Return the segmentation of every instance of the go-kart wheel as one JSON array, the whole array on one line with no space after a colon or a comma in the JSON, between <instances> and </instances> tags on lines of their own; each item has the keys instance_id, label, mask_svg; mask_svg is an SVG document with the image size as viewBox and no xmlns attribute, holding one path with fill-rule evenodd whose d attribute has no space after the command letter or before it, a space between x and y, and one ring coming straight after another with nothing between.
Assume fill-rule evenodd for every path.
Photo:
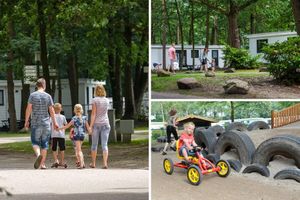
<instances>
[{"instance_id":1,"label":"go-kart wheel","mask_svg":"<svg viewBox=\"0 0 300 200\"><path fill-rule=\"evenodd\" d=\"M202 180L203 176L201 172L201 171L198 166L194 165L192 165L188 168L187 173L187 177L189 181L192 185L196 185L195 186L200 184Z\"/></svg>"},{"instance_id":2,"label":"go-kart wheel","mask_svg":"<svg viewBox=\"0 0 300 200\"><path fill-rule=\"evenodd\" d=\"M227 161L223 160L219 160L216 165L216 167L220 167L220 171L217 171L217 174L221 177L226 177L230 174L231 170L230 165Z\"/></svg>"},{"instance_id":3,"label":"go-kart wheel","mask_svg":"<svg viewBox=\"0 0 300 200\"><path fill-rule=\"evenodd\" d=\"M173 173L174 169L174 165L171 159L169 158L165 158L163 162L163 166L166 173L170 175Z\"/></svg>"}]
</instances>

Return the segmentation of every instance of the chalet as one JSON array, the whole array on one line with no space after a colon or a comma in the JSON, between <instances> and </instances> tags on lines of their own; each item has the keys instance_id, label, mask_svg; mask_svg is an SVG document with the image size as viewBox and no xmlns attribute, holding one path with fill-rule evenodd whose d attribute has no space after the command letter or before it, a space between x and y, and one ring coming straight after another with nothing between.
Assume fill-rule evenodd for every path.
<instances>
[{"instance_id":1,"label":"chalet","mask_svg":"<svg viewBox=\"0 0 300 200\"><path fill-rule=\"evenodd\" d=\"M225 47L222 45L210 45L209 47L208 58L210 61L215 58L216 64L219 68L223 68L224 66L223 53L222 49ZM163 62L162 45L151 45L151 61L152 65L155 63L161 63ZM193 53L192 45L186 45L184 46L183 59L183 66L192 66L193 62ZM203 45L195 45L194 49L195 53L194 52L195 58L195 66L200 65L200 60L203 50L206 47ZM178 61L179 62L181 50L181 45L175 45L176 50L176 54ZM166 45L166 65L168 66L170 65L170 61L168 58L168 50L170 47L170 45Z\"/></svg>"},{"instance_id":2,"label":"chalet","mask_svg":"<svg viewBox=\"0 0 300 200\"><path fill-rule=\"evenodd\" d=\"M177 119L178 126L179 128L183 128L183 125L188 122L193 122L195 125L195 127L207 127L211 126L212 123L216 123L219 121L210 118L199 116L191 114L192 115L188 115L184 117L182 117Z\"/></svg>"}]
</instances>

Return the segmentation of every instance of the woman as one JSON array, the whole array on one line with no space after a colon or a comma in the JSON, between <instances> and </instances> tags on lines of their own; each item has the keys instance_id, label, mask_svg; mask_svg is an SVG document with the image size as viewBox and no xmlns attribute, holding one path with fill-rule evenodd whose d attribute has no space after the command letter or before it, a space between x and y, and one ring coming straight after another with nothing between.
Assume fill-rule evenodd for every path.
<instances>
[{"instance_id":1,"label":"woman","mask_svg":"<svg viewBox=\"0 0 300 200\"><path fill-rule=\"evenodd\" d=\"M167 124L166 130L167 134L167 142L166 142L163 150L161 154L164 155L168 154L167 153L167 150L170 145L171 149L176 150L175 146L178 139L177 128L176 124L177 114L176 116L177 112L175 109L171 109L169 113L169 118ZM171 134L173 134L175 141L174 140L171 144Z\"/></svg>"},{"instance_id":2,"label":"woman","mask_svg":"<svg viewBox=\"0 0 300 200\"><path fill-rule=\"evenodd\" d=\"M100 84L95 87L94 97L95 96L92 101L91 123L91 128L93 129L92 134L92 142L91 151L92 163L90 163L90 168L94 168L96 167L97 145L98 147L99 136L101 136L101 143L103 154L103 169L108 169L107 161L108 159L108 146L107 146L110 130L110 126L108 117L108 113L109 101L106 97L106 93L105 89L103 85Z\"/></svg>"},{"instance_id":3,"label":"woman","mask_svg":"<svg viewBox=\"0 0 300 200\"><path fill-rule=\"evenodd\" d=\"M208 52L209 52L208 48L204 48L202 55L201 65L201 69L200 69L202 72L204 66L205 73L206 71L207 73L208 65L207 67L208 61Z\"/></svg>"}]
</instances>

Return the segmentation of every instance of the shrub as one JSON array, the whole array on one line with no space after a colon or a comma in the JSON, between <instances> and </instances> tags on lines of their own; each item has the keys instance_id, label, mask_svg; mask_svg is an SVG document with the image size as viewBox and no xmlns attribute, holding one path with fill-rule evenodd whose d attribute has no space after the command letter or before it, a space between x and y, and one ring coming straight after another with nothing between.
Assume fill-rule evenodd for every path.
<instances>
[{"instance_id":1,"label":"shrub","mask_svg":"<svg viewBox=\"0 0 300 200\"><path fill-rule=\"evenodd\" d=\"M268 45L263 48L264 55L264 59L265 59L269 62L268 69L273 77L278 80L282 82L289 83L300 83L300 36L296 37L290 38L288 40L280 43L278 42L271 45Z\"/></svg>"},{"instance_id":2,"label":"shrub","mask_svg":"<svg viewBox=\"0 0 300 200\"><path fill-rule=\"evenodd\" d=\"M225 56L224 57L225 62L227 67L238 69L253 69L259 67L260 63L257 61L260 56L259 55L257 56L252 57L246 49L240 49L231 47L227 45L225 45L225 47L223 50Z\"/></svg>"}]
</instances>

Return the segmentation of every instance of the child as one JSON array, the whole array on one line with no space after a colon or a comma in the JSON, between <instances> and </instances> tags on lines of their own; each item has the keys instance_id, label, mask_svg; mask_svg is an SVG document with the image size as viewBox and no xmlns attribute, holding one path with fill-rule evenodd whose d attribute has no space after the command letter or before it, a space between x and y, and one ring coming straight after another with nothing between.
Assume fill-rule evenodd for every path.
<instances>
[{"instance_id":1,"label":"child","mask_svg":"<svg viewBox=\"0 0 300 200\"><path fill-rule=\"evenodd\" d=\"M180 137L179 141L179 145L180 149L179 150L179 155L184 157L185 160L189 163L190 163L188 156L190 156L194 155L194 152L191 151L195 148L193 147L197 147L197 145L194 139L193 133L194 131L195 125L191 122L187 122L189 123L184 124L184 131Z\"/></svg>"},{"instance_id":2,"label":"child","mask_svg":"<svg viewBox=\"0 0 300 200\"><path fill-rule=\"evenodd\" d=\"M84 139L85 135L85 128L87 129L89 134L91 133L91 129L88 123L86 116L83 116L83 109L81 104L77 104L74 106L74 110L75 116L73 116L71 121L65 126L59 129L66 129L73 125L74 127L74 134L73 138L75 142L76 148L76 152L77 160L81 161L80 162L80 165L76 168L81 169L82 169L85 167L83 154L81 149L82 143Z\"/></svg>"},{"instance_id":3,"label":"child","mask_svg":"<svg viewBox=\"0 0 300 200\"><path fill-rule=\"evenodd\" d=\"M212 59L211 64L211 68L213 73L215 71L215 67L216 63L215 64L215 59Z\"/></svg>"},{"instance_id":4,"label":"child","mask_svg":"<svg viewBox=\"0 0 300 200\"><path fill-rule=\"evenodd\" d=\"M51 167L51 168L61 166L67 167L67 165L64 160L65 142L65 131L63 130L58 130L56 131L53 127L51 135L52 141L52 147L54 162ZM55 118L57 123L59 127L61 127L67 124L67 122L65 116L60 114L62 107L60 103L56 103L54 104ZM59 162L58 158L57 145L58 143L60 153L61 161Z\"/></svg>"},{"instance_id":5,"label":"child","mask_svg":"<svg viewBox=\"0 0 300 200\"><path fill-rule=\"evenodd\" d=\"M69 137L72 142L73 148L75 153L76 161L76 167L79 167L80 165L80 161L78 157L79 157L77 152L76 149L76 144L74 138L74 128L71 128L70 130ZM82 167L85 168L85 166Z\"/></svg>"},{"instance_id":6,"label":"child","mask_svg":"<svg viewBox=\"0 0 300 200\"><path fill-rule=\"evenodd\" d=\"M172 109L169 113L170 118L169 119L167 123L166 132L167 130L167 143L166 141L165 146L162 152L162 155L166 155L167 154L167 150L169 146L174 150L176 150L175 148L176 142L178 139L178 135L176 129L177 128L176 123L177 116L176 115L177 111L174 109ZM171 142L171 134L173 134L176 141L173 141L172 145Z\"/></svg>"}]
</instances>

